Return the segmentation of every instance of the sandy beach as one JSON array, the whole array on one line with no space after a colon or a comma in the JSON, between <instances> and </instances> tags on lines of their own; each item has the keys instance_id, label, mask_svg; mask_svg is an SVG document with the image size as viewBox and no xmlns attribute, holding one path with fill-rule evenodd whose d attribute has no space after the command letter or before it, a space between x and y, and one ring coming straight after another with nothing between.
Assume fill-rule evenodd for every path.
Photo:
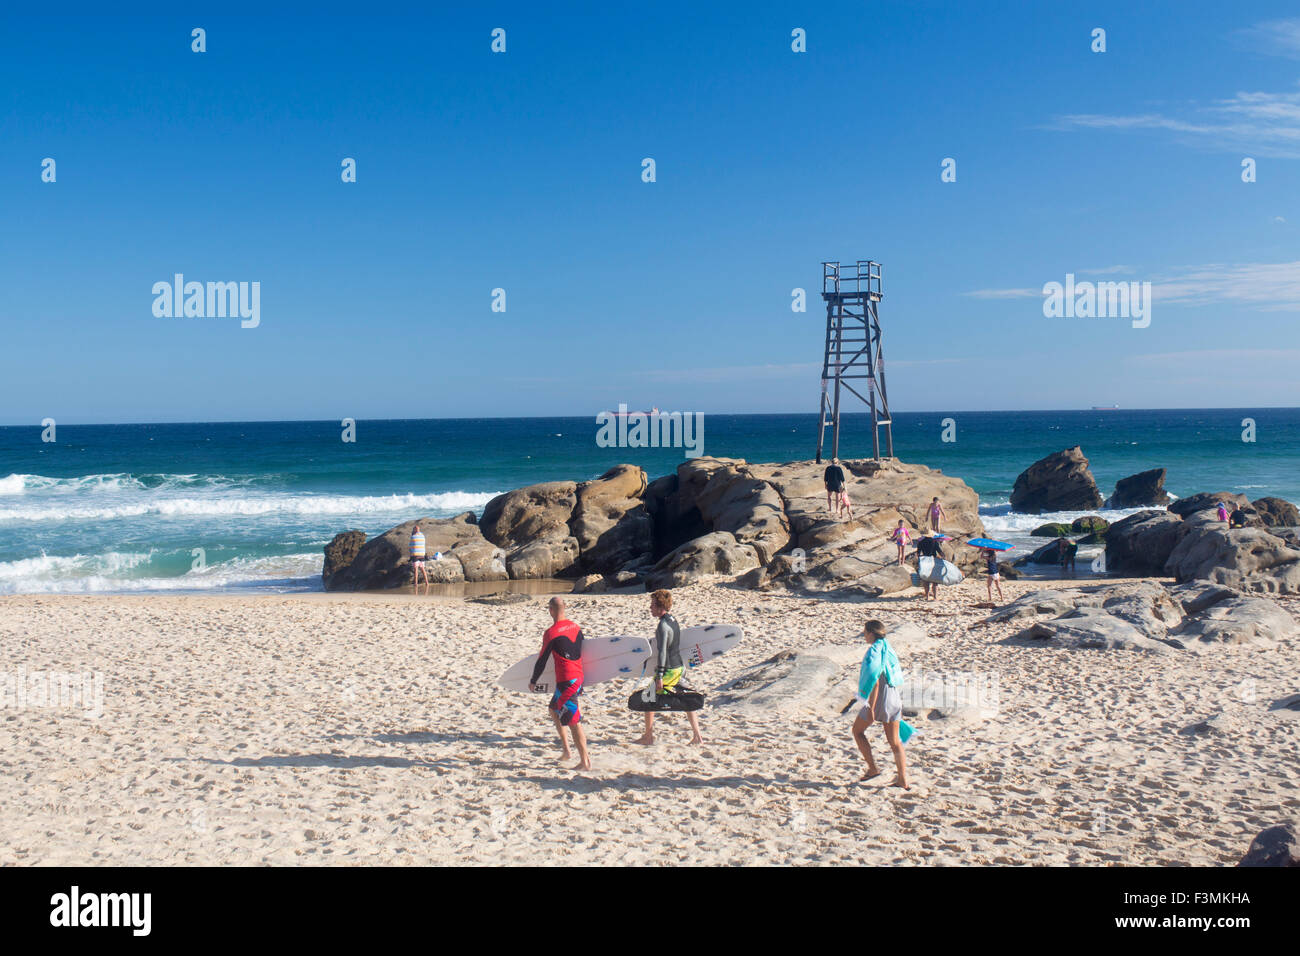
<instances>
[{"instance_id":1,"label":"sandy beach","mask_svg":"<svg viewBox=\"0 0 1300 956\"><path fill-rule=\"evenodd\" d=\"M563 765L542 697L502 693L493 682L506 667L536 648L547 619L543 595L505 606L406 595L16 596L0 598L0 672L101 672L104 713L87 717L83 707L9 706L0 713L0 815L7 822L1 864L1033 864L1235 864L1260 830L1294 816L1300 805L1300 714L1271 705L1300 691L1300 656L1245 647L1167 656L1004 643L1021 624L981 625L982 580L945 589L943 601L925 605L914 591L870 602L837 602L703 585L679 589L675 611L684 625L739 622L747 636L738 650L689 674L691 685L710 692L778 652L821 646L841 665L843 682L815 698L772 708L708 707L702 714L706 744L692 749L683 717L661 719L653 748L635 746L641 718L626 710L627 683L594 685L582 700L595 769L583 774ZM854 637L870 615L892 627L911 620L933 639L898 647L904 668L993 675L999 690L997 711L971 720L915 718L918 731L908 748L915 783L911 793L886 786L893 773L859 784L863 766L839 709L850 698L861 650ZM570 615L591 636L652 631L644 593L573 596ZM1042 580L1004 583L1007 599L1046 586ZM884 768L893 770L880 730L870 737ZM1212 730L1188 729L1217 716ZM1294 616L1300 600L1280 599Z\"/></svg>"}]
</instances>

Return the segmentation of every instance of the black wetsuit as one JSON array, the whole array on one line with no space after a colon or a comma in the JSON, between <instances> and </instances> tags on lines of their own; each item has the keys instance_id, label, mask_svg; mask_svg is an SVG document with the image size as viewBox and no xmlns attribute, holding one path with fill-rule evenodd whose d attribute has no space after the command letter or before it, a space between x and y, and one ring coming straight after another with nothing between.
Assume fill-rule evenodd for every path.
<instances>
[{"instance_id":1,"label":"black wetsuit","mask_svg":"<svg viewBox=\"0 0 1300 956\"><path fill-rule=\"evenodd\" d=\"M838 492L844 489L845 478L843 470L837 465L831 464L825 469L824 476L824 482L827 489L833 492Z\"/></svg>"}]
</instances>

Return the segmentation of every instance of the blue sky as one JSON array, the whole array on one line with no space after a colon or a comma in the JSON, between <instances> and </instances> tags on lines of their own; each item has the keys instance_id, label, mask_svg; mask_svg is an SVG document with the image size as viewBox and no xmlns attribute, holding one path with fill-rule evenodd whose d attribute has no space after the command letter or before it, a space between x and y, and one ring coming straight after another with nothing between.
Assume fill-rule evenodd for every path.
<instances>
[{"instance_id":1,"label":"blue sky","mask_svg":"<svg viewBox=\"0 0 1300 956\"><path fill-rule=\"evenodd\" d=\"M1300 17L1293 4L1140 4L810 3L489 5L375 14L147 13L6 19L0 38L0 355L0 423L70 422L592 414L617 405L710 412L815 411L824 321L820 261L874 257L885 265L884 331L891 397L896 410L1300 405ZM1152 324L1137 330L1125 319L1045 319L1040 288L1067 275L1154 283ZM261 325L251 330L230 319L155 318L151 287L179 272L191 280L261 282ZM792 288L809 290L808 312L791 313ZM358 182L340 182L342 158L356 158ZM207 53L191 52L191 28L207 30ZM940 182L943 158L957 159L957 182ZM1241 182L1242 158L1256 159L1257 182ZM494 27L506 29L507 52L489 50ZM806 30L808 52L791 52L792 29ZM657 182L641 182L642 158L655 158ZM1106 29L1107 52L1090 51L1094 27ZM44 157L56 159L57 182L40 181ZM495 287L506 289L507 312L490 311Z\"/></svg>"}]
</instances>

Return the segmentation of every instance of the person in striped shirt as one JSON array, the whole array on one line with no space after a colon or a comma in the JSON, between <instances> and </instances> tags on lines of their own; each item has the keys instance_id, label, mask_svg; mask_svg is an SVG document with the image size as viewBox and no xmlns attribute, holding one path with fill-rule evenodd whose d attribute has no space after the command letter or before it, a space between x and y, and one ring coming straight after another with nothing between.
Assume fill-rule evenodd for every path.
<instances>
[{"instance_id":1,"label":"person in striped shirt","mask_svg":"<svg viewBox=\"0 0 1300 956\"><path fill-rule=\"evenodd\" d=\"M409 542L409 552L413 576L413 587L418 588L420 575L423 574L426 586L430 584L428 572L426 565L426 540L417 523L413 528Z\"/></svg>"}]
</instances>

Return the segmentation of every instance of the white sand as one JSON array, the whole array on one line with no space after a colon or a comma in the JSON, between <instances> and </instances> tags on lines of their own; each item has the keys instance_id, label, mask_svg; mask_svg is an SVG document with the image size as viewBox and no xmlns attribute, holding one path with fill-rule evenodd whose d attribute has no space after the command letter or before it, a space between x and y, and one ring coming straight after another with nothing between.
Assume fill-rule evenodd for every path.
<instances>
[{"instance_id":1,"label":"white sand","mask_svg":"<svg viewBox=\"0 0 1300 956\"><path fill-rule=\"evenodd\" d=\"M787 714L705 709L706 745L692 749L684 716L661 718L654 747L635 747L642 717L626 711L627 684L596 685L582 699L596 769L584 774L562 765L542 697L501 693L492 682L510 663L535 650L547 619L542 597L506 607L402 596L19 596L0 599L0 671L101 671L105 714L95 721L74 708L0 709L0 864L169 863L656 863L1236 863L1258 831L1300 813L1300 718L1269 705L1300 690L1297 648L1161 656L999 644L1018 626L979 627L982 580L947 589L937 608L909 596L846 605L699 585L676 593L682 624L740 622L748 635L739 650L690 674L690 684L709 691L780 649L850 643L866 618L916 622L942 639L926 652L899 647L904 665L996 674L1001 710L987 721L923 720L909 748L915 786L909 794L888 786L893 763L878 727L870 735L885 774L857 785L863 767L835 694ZM571 615L590 635L651 632L646 595L574 596ZM1186 734L1185 727L1220 713L1243 732ZM1006 582L1007 599L1044 584Z\"/></svg>"}]
</instances>

